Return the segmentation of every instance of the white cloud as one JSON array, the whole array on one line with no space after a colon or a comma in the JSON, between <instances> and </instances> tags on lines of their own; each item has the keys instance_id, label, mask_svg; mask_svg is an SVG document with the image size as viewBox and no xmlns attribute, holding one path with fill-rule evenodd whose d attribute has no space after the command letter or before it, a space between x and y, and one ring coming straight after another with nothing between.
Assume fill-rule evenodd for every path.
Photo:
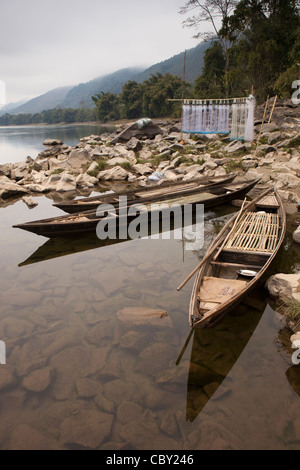
<instances>
[{"instance_id":1,"label":"white cloud","mask_svg":"<svg viewBox=\"0 0 300 470\"><path fill-rule=\"evenodd\" d=\"M1 0L0 41L0 80L5 80L7 91L7 101L15 101L36 96L56 87L81 83L128 66L148 66L166 59L188 48L194 47L197 43L192 37L193 31L181 27L183 18L178 14L180 6L184 6L185 0L119 0L112 1L102 0L53 0L48 3L38 0Z\"/></svg>"}]
</instances>

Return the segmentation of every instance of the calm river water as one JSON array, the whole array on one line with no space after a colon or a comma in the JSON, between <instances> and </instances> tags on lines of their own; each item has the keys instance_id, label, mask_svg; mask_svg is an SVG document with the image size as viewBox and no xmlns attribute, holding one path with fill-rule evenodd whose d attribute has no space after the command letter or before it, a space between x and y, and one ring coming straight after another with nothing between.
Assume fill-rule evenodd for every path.
<instances>
[{"instance_id":1,"label":"calm river water","mask_svg":"<svg viewBox=\"0 0 300 470\"><path fill-rule=\"evenodd\" d=\"M6 365L0 365L0 449L97 449L101 450L184 449L300 449L300 366L293 366L288 331L270 305L263 287L257 289L245 303L226 317L213 329L196 331L183 352L183 347L190 332L188 321L188 307L192 281L179 293L175 289L201 259L204 251L185 251L181 240L137 240L103 245L91 235L77 240L61 240L53 241L13 228L13 224L62 214L47 196L36 198L40 204L32 211L20 200L0 208L0 302L0 339L6 343ZM45 137L58 137L70 144L64 128L28 128L0 129L0 162L24 160L27 155L36 156ZM300 253L289 235L272 271L292 272L300 265ZM230 206L206 214L205 239L207 244L215 232L235 209ZM169 315L149 323L138 323L134 313L157 308ZM95 131L80 125L76 132L83 132L76 140Z\"/></svg>"}]
</instances>

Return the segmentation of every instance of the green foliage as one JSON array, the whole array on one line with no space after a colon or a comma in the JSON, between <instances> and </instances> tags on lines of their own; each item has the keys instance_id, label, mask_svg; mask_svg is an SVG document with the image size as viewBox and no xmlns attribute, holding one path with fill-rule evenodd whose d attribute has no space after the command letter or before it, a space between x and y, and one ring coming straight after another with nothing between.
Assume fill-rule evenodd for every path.
<instances>
[{"instance_id":1,"label":"green foliage","mask_svg":"<svg viewBox=\"0 0 300 470\"><path fill-rule=\"evenodd\" d=\"M220 98L224 96L225 90L224 84L225 84L224 80L225 60L222 48L219 42L213 42L210 48L208 48L205 54L204 59L204 66L202 74L199 76L195 82L194 92L194 96L198 98Z\"/></svg>"},{"instance_id":2,"label":"green foliage","mask_svg":"<svg viewBox=\"0 0 300 470\"><path fill-rule=\"evenodd\" d=\"M123 162L120 166L125 170L130 171L132 167L132 165L129 161L127 162Z\"/></svg>"},{"instance_id":3,"label":"green foliage","mask_svg":"<svg viewBox=\"0 0 300 470\"><path fill-rule=\"evenodd\" d=\"M8 113L0 117L0 125L6 126L11 125L39 124L42 123L51 124L66 123L81 122L96 121L96 114L94 109L85 109L81 108L77 109L65 108L54 108L56 109L42 111L41 113L29 114L20 114L12 115Z\"/></svg>"},{"instance_id":4,"label":"green foliage","mask_svg":"<svg viewBox=\"0 0 300 470\"><path fill-rule=\"evenodd\" d=\"M300 302L294 299L290 299L284 309L284 313L293 320L299 320L300 318Z\"/></svg>"},{"instance_id":5,"label":"green foliage","mask_svg":"<svg viewBox=\"0 0 300 470\"><path fill-rule=\"evenodd\" d=\"M232 160L227 164L225 168L227 173L231 173L233 171L237 169L241 169L242 167L242 159L238 160Z\"/></svg>"},{"instance_id":6,"label":"green foliage","mask_svg":"<svg viewBox=\"0 0 300 470\"><path fill-rule=\"evenodd\" d=\"M59 168L56 169L50 172L52 173L49 174L53 175L60 174L65 171L63 170L65 169Z\"/></svg>"},{"instance_id":7,"label":"green foliage","mask_svg":"<svg viewBox=\"0 0 300 470\"><path fill-rule=\"evenodd\" d=\"M96 95L92 97L92 98L96 105L96 113L99 120L103 122L112 121L120 119L121 114L120 111L120 103L118 95L113 93L109 93L99 92L101 93Z\"/></svg>"}]
</instances>

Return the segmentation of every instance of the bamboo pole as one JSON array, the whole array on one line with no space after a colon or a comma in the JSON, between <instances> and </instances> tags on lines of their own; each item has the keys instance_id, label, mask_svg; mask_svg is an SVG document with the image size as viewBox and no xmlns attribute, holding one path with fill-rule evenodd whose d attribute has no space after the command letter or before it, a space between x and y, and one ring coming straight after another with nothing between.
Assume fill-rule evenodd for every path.
<instances>
[{"instance_id":1,"label":"bamboo pole","mask_svg":"<svg viewBox=\"0 0 300 470\"><path fill-rule=\"evenodd\" d=\"M261 135L263 127L266 114L269 100L269 95L268 95L265 108L262 122L259 135L257 142L256 148L254 156L255 159L257 152L257 148L258 148Z\"/></svg>"},{"instance_id":2,"label":"bamboo pole","mask_svg":"<svg viewBox=\"0 0 300 470\"><path fill-rule=\"evenodd\" d=\"M183 140L183 106L185 90L186 69L186 49L184 55L184 60L183 77L183 85L182 90L181 107L181 140Z\"/></svg>"},{"instance_id":3,"label":"bamboo pole","mask_svg":"<svg viewBox=\"0 0 300 470\"><path fill-rule=\"evenodd\" d=\"M276 94L276 97L275 97L273 105L269 119L268 124L270 124L273 114L277 100L278 96Z\"/></svg>"},{"instance_id":4,"label":"bamboo pole","mask_svg":"<svg viewBox=\"0 0 300 470\"><path fill-rule=\"evenodd\" d=\"M226 243L230 236L233 232L242 213L244 208L244 206L247 200L247 197L245 197L245 198L242 205L237 217L236 218L234 224L232 228L227 235L224 240L221 246L217 252L213 259L216 260L216 259L219 255L223 249Z\"/></svg>"},{"instance_id":5,"label":"bamboo pole","mask_svg":"<svg viewBox=\"0 0 300 470\"><path fill-rule=\"evenodd\" d=\"M192 272L180 285L177 289L177 291L180 291L185 285L202 266L212 254L215 249L216 243L223 235L226 228L226 226L224 226L215 239L211 248L199 264ZM249 202L247 206L254 203L263 197L269 192L273 189L272 188L268 188L268 189L254 199L253 201ZM240 212L237 212L235 216L234 215L232 220L236 221L234 220L239 216Z\"/></svg>"}]
</instances>

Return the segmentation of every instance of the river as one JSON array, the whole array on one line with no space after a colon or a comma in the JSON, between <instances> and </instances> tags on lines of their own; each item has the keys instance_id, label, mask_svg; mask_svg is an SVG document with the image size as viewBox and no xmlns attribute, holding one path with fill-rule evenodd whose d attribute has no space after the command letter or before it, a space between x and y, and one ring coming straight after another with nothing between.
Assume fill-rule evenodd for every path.
<instances>
[{"instance_id":1,"label":"river","mask_svg":"<svg viewBox=\"0 0 300 470\"><path fill-rule=\"evenodd\" d=\"M0 208L0 280L0 339L6 344L6 365L0 365L0 449L71 449L128 450L157 449L184 450L255 449L300 449L300 369L291 362L290 334L272 307L262 285L242 304L212 329L196 331L184 349L189 334L188 309L192 280L178 293L176 288L202 258L204 251L187 251L182 240L136 240L102 244L90 235L77 240L61 240L53 241L13 228L13 224L62 214L47 196L37 197L38 206L31 210L20 200ZM97 133L97 129L83 126L20 127L0 129L0 162L23 161L28 154L34 158L41 149L43 140L48 137L60 138L69 145L76 144L81 136ZM291 272L299 266L300 254L291 239L291 225L279 257L270 272ZM228 206L206 214L205 235L206 245L236 207ZM145 308L168 312L159 322L140 323L128 319L127 312L146 312Z\"/></svg>"}]
</instances>

